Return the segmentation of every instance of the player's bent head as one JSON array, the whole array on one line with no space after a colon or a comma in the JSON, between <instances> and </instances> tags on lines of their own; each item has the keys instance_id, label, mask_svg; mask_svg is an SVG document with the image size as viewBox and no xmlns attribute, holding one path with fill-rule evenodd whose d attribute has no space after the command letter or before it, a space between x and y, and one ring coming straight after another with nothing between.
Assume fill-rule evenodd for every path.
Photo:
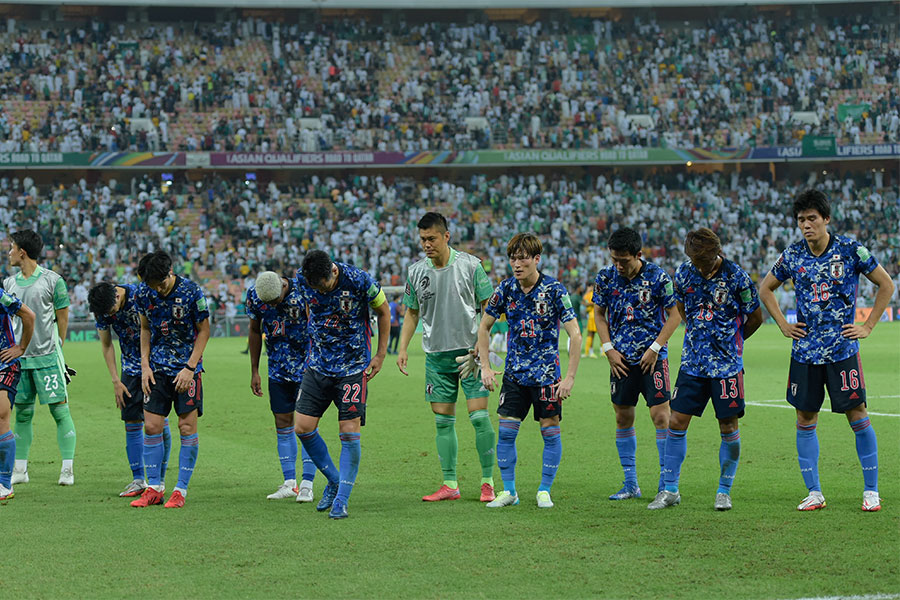
<instances>
[{"instance_id":1,"label":"player's bent head","mask_svg":"<svg viewBox=\"0 0 900 600\"><path fill-rule=\"evenodd\" d=\"M691 259L692 263L702 271L708 271L715 262L721 251L721 243L719 238L716 233L707 228L703 227L689 232L685 239L684 252Z\"/></svg>"},{"instance_id":2,"label":"player's bent head","mask_svg":"<svg viewBox=\"0 0 900 600\"><path fill-rule=\"evenodd\" d=\"M625 227L619 229L612 233L608 241L607 247L612 252L620 254L626 254L632 257L638 256L642 249L642 240L640 234L632 228Z\"/></svg>"},{"instance_id":3,"label":"player's bent head","mask_svg":"<svg viewBox=\"0 0 900 600\"><path fill-rule=\"evenodd\" d=\"M511 238L507 246L507 254L508 258L532 258L542 254L542 244L538 237L532 233L518 233Z\"/></svg>"},{"instance_id":4,"label":"player's bent head","mask_svg":"<svg viewBox=\"0 0 900 600\"><path fill-rule=\"evenodd\" d=\"M321 250L312 250L305 255L301 267L301 272L303 276L313 288L319 290L331 279L333 263L330 256L325 252Z\"/></svg>"},{"instance_id":5,"label":"player's bent head","mask_svg":"<svg viewBox=\"0 0 900 600\"><path fill-rule=\"evenodd\" d=\"M810 210L814 210L818 212L824 220L830 219L831 214L830 205L827 197L822 191L814 189L809 189L800 193L793 202L792 213L795 220L797 220L801 212Z\"/></svg>"},{"instance_id":6,"label":"player's bent head","mask_svg":"<svg viewBox=\"0 0 900 600\"><path fill-rule=\"evenodd\" d=\"M259 274L255 281L255 290L260 301L264 303L272 303L281 298L283 290L283 280L281 276L272 271L264 271Z\"/></svg>"},{"instance_id":7,"label":"player's bent head","mask_svg":"<svg viewBox=\"0 0 900 600\"><path fill-rule=\"evenodd\" d=\"M439 233L443 233L449 231L448 223L445 217L439 213L435 212L428 212L418 221L417 228L420 230L432 229L433 228L437 229Z\"/></svg>"},{"instance_id":8,"label":"player's bent head","mask_svg":"<svg viewBox=\"0 0 900 600\"><path fill-rule=\"evenodd\" d=\"M109 282L101 282L91 288L88 295L88 302L90 311L94 314L95 318L108 315L112 312L116 304L117 298L116 286Z\"/></svg>"},{"instance_id":9,"label":"player's bent head","mask_svg":"<svg viewBox=\"0 0 900 600\"><path fill-rule=\"evenodd\" d=\"M172 258L167 252L160 250L145 255L140 259L137 270L138 275L142 281L152 288L156 288L160 284L166 280L172 272Z\"/></svg>"},{"instance_id":10,"label":"player's bent head","mask_svg":"<svg viewBox=\"0 0 900 600\"><path fill-rule=\"evenodd\" d=\"M11 241L31 259L36 261L40 259L43 248L43 241L39 234L34 231L29 229L15 231L10 236Z\"/></svg>"}]
</instances>

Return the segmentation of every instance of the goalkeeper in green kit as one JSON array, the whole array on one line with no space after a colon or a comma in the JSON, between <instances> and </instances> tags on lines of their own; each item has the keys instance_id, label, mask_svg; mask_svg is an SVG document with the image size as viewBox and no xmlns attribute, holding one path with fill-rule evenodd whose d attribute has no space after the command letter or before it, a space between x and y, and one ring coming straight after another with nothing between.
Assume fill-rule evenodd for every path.
<instances>
[{"instance_id":1,"label":"goalkeeper in green kit","mask_svg":"<svg viewBox=\"0 0 900 600\"><path fill-rule=\"evenodd\" d=\"M461 498L456 473L458 444L455 427L458 390L461 385L466 398L469 419L475 429L475 442L482 470L480 501L487 502L494 500L493 475L496 437L487 409L489 392L481 383L474 365L474 349L477 339L477 313L492 295L493 289L479 258L449 247L450 235L446 219L438 213L428 212L417 223L420 242L427 257L409 266L404 301L407 309L400 336L397 364L402 374L407 375L408 347L421 317L423 325L423 348L426 355L425 394L435 416L436 443L443 475L443 483L437 491L423 497L423 501L455 500Z\"/></svg>"}]
</instances>

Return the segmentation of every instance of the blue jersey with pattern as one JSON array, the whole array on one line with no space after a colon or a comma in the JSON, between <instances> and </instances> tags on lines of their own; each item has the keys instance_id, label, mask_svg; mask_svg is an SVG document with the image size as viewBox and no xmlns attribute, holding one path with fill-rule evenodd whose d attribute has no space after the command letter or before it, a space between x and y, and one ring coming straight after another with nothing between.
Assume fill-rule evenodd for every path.
<instances>
[{"instance_id":1,"label":"blue jersey with pattern","mask_svg":"<svg viewBox=\"0 0 900 600\"><path fill-rule=\"evenodd\" d=\"M107 331L111 329L118 338L120 347L122 373L130 375L141 375L140 350L140 318L135 301L135 296L138 286L134 284L115 284L125 290L125 300L122 308L112 315L95 315L95 329Z\"/></svg>"},{"instance_id":2,"label":"blue jersey with pattern","mask_svg":"<svg viewBox=\"0 0 900 600\"><path fill-rule=\"evenodd\" d=\"M642 260L642 267L632 280L620 275L614 266L609 266L598 273L594 283L593 303L607 309L606 314L613 346L623 356L626 363L636 366L645 352L657 338L665 323L668 310L676 305L672 280L666 272L656 265ZM658 356L661 360L667 357L667 344L661 348Z\"/></svg>"},{"instance_id":3,"label":"blue jersey with pattern","mask_svg":"<svg viewBox=\"0 0 900 600\"><path fill-rule=\"evenodd\" d=\"M542 386L554 384L560 380L559 347L559 324L567 322L576 318L568 292L563 284L551 277L541 273L536 283L528 293L524 293L517 280L511 276L500 284L488 302L485 312L496 319L505 313L509 324L508 345L504 375L521 385Z\"/></svg>"},{"instance_id":4,"label":"blue jersey with pattern","mask_svg":"<svg viewBox=\"0 0 900 600\"><path fill-rule=\"evenodd\" d=\"M841 335L843 324L854 324L859 275L871 273L879 264L866 248L851 238L831 234L827 248L819 257L812 255L805 239L795 243L785 249L772 268L772 273L780 282L793 278L797 308L797 321L806 324L806 337L792 342L792 356L796 361L807 364L826 364L838 362L859 353L859 341L845 338Z\"/></svg>"},{"instance_id":5,"label":"blue jersey with pattern","mask_svg":"<svg viewBox=\"0 0 900 600\"><path fill-rule=\"evenodd\" d=\"M689 260L678 267L674 280L675 299L684 305L686 329L682 353L680 369L689 375L708 378L728 378L743 370L743 325L747 316L754 312L760 305L756 287L747 273L734 262L724 258L718 272L709 280L703 277Z\"/></svg>"},{"instance_id":6,"label":"blue jersey with pattern","mask_svg":"<svg viewBox=\"0 0 900 600\"><path fill-rule=\"evenodd\" d=\"M0 288L0 351L10 348L16 345L16 341L11 317L17 314L22 306L22 301L13 295ZM0 371L1 371L19 362L18 358L8 362L0 362Z\"/></svg>"},{"instance_id":7,"label":"blue jersey with pattern","mask_svg":"<svg viewBox=\"0 0 900 600\"><path fill-rule=\"evenodd\" d=\"M149 360L151 369L172 376L176 375L187 366L198 332L198 324L210 318L207 301L200 287L192 281L176 276L175 286L165 298L143 283L138 286L135 301L139 313L148 319L151 334ZM197 366L197 372L202 371L202 359Z\"/></svg>"},{"instance_id":8,"label":"blue jersey with pattern","mask_svg":"<svg viewBox=\"0 0 900 600\"><path fill-rule=\"evenodd\" d=\"M308 367L325 376L342 377L357 374L366 369L371 359L371 329L369 321L369 306L381 293L381 286L366 272L353 266L341 263L334 263L339 269L338 283L333 291L323 294L313 289L299 271L297 277L298 288L309 310L309 327L310 347Z\"/></svg>"},{"instance_id":9,"label":"blue jersey with pattern","mask_svg":"<svg viewBox=\"0 0 900 600\"><path fill-rule=\"evenodd\" d=\"M298 288L296 280L290 280L289 289L283 300L277 304L260 302L254 286L248 290L246 302L246 312L250 319L259 321L261 330L265 335L269 378L276 381L301 383L309 350L309 339L307 327L307 316L305 302Z\"/></svg>"}]
</instances>

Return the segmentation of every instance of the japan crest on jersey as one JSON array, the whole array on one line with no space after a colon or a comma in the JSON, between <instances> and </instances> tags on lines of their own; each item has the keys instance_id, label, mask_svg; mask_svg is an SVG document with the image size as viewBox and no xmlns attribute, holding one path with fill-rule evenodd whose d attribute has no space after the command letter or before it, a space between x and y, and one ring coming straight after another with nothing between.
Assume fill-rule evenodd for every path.
<instances>
[{"instance_id":1,"label":"japan crest on jersey","mask_svg":"<svg viewBox=\"0 0 900 600\"><path fill-rule=\"evenodd\" d=\"M340 300L340 307L343 312L348 313L352 310L353 306L353 301L350 296L350 292L345 290L342 293Z\"/></svg>"},{"instance_id":2,"label":"japan crest on jersey","mask_svg":"<svg viewBox=\"0 0 900 600\"><path fill-rule=\"evenodd\" d=\"M643 287L642 286L638 293L638 298L641 304L646 304L650 301L651 297L651 291L649 287L649 282L645 281Z\"/></svg>"},{"instance_id":3,"label":"japan crest on jersey","mask_svg":"<svg viewBox=\"0 0 900 600\"><path fill-rule=\"evenodd\" d=\"M833 279L839 279L843 277L844 273L844 264L840 259L840 255L834 254L829 264L830 268L830 274Z\"/></svg>"},{"instance_id":4,"label":"japan crest on jersey","mask_svg":"<svg viewBox=\"0 0 900 600\"><path fill-rule=\"evenodd\" d=\"M791 383L790 385L791 393L792 397L796 397L797 392L798 388L798 384L796 383Z\"/></svg>"},{"instance_id":5,"label":"japan crest on jersey","mask_svg":"<svg viewBox=\"0 0 900 600\"><path fill-rule=\"evenodd\" d=\"M535 311L538 315L543 316L549 313L549 305L545 299L546 295L543 291L537 294L538 298L535 303Z\"/></svg>"},{"instance_id":6,"label":"japan crest on jersey","mask_svg":"<svg viewBox=\"0 0 900 600\"><path fill-rule=\"evenodd\" d=\"M172 315L174 319L180 320L184 318L185 314L185 309L181 302L181 298L175 298L175 304L172 309Z\"/></svg>"},{"instance_id":7,"label":"japan crest on jersey","mask_svg":"<svg viewBox=\"0 0 900 600\"><path fill-rule=\"evenodd\" d=\"M722 305L726 302L728 295L728 291L725 282L720 282L714 293L713 299L717 305Z\"/></svg>"},{"instance_id":8,"label":"japan crest on jersey","mask_svg":"<svg viewBox=\"0 0 900 600\"><path fill-rule=\"evenodd\" d=\"M297 306L289 306L285 311L287 315L290 319L295 321L299 320L300 314L300 308Z\"/></svg>"}]
</instances>

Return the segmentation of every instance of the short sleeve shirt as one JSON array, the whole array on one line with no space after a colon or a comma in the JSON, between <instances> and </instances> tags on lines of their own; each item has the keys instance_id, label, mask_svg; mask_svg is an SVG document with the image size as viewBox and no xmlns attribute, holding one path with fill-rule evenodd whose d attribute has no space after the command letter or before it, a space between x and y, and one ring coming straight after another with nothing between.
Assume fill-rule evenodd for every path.
<instances>
[{"instance_id":1,"label":"short sleeve shirt","mask_svg":"<svg viewBox=\"0 0 900 600\"><path fill-rule=\"evenodd\" d=\"M112 330L118 338L121 352L121 360L122 372L129 375L141 375L140 348L140 316L134 299L139 286L132 284L116 284L125 290L125 300L122 308L112 315L95 315L95 328L102 331Z\"/></svg>"},{"instance_id":2,"label":"short sleeve shirt","mask_svg":"<svg viewBox=\"0 0 900 600\"><path fill-rule=\"evenodd\" d=\"M247 292L246 311L249 318L260 322L261 330L265 335L269 378L277 381L288 382L301 382L309 350L309 341L306 306L295 279L289 282L289 289L283 300L276 304L261 302L253 286Z\"/></svg>"},{"instance_id":3,"label":"short sleeve shirt","mask_svg":"<svg viewBox=\"0 0 900 600\"><path fill-rule=\"evenodd\" d=\"M18 313L22 306L22 301L1 289L0 290L0 351L10 348L16 345L17 341L14 332L12 317ZM19 357L8 362L0 362L0 371L1 371L19 362Z\"/></svg>"}]
</instances>

